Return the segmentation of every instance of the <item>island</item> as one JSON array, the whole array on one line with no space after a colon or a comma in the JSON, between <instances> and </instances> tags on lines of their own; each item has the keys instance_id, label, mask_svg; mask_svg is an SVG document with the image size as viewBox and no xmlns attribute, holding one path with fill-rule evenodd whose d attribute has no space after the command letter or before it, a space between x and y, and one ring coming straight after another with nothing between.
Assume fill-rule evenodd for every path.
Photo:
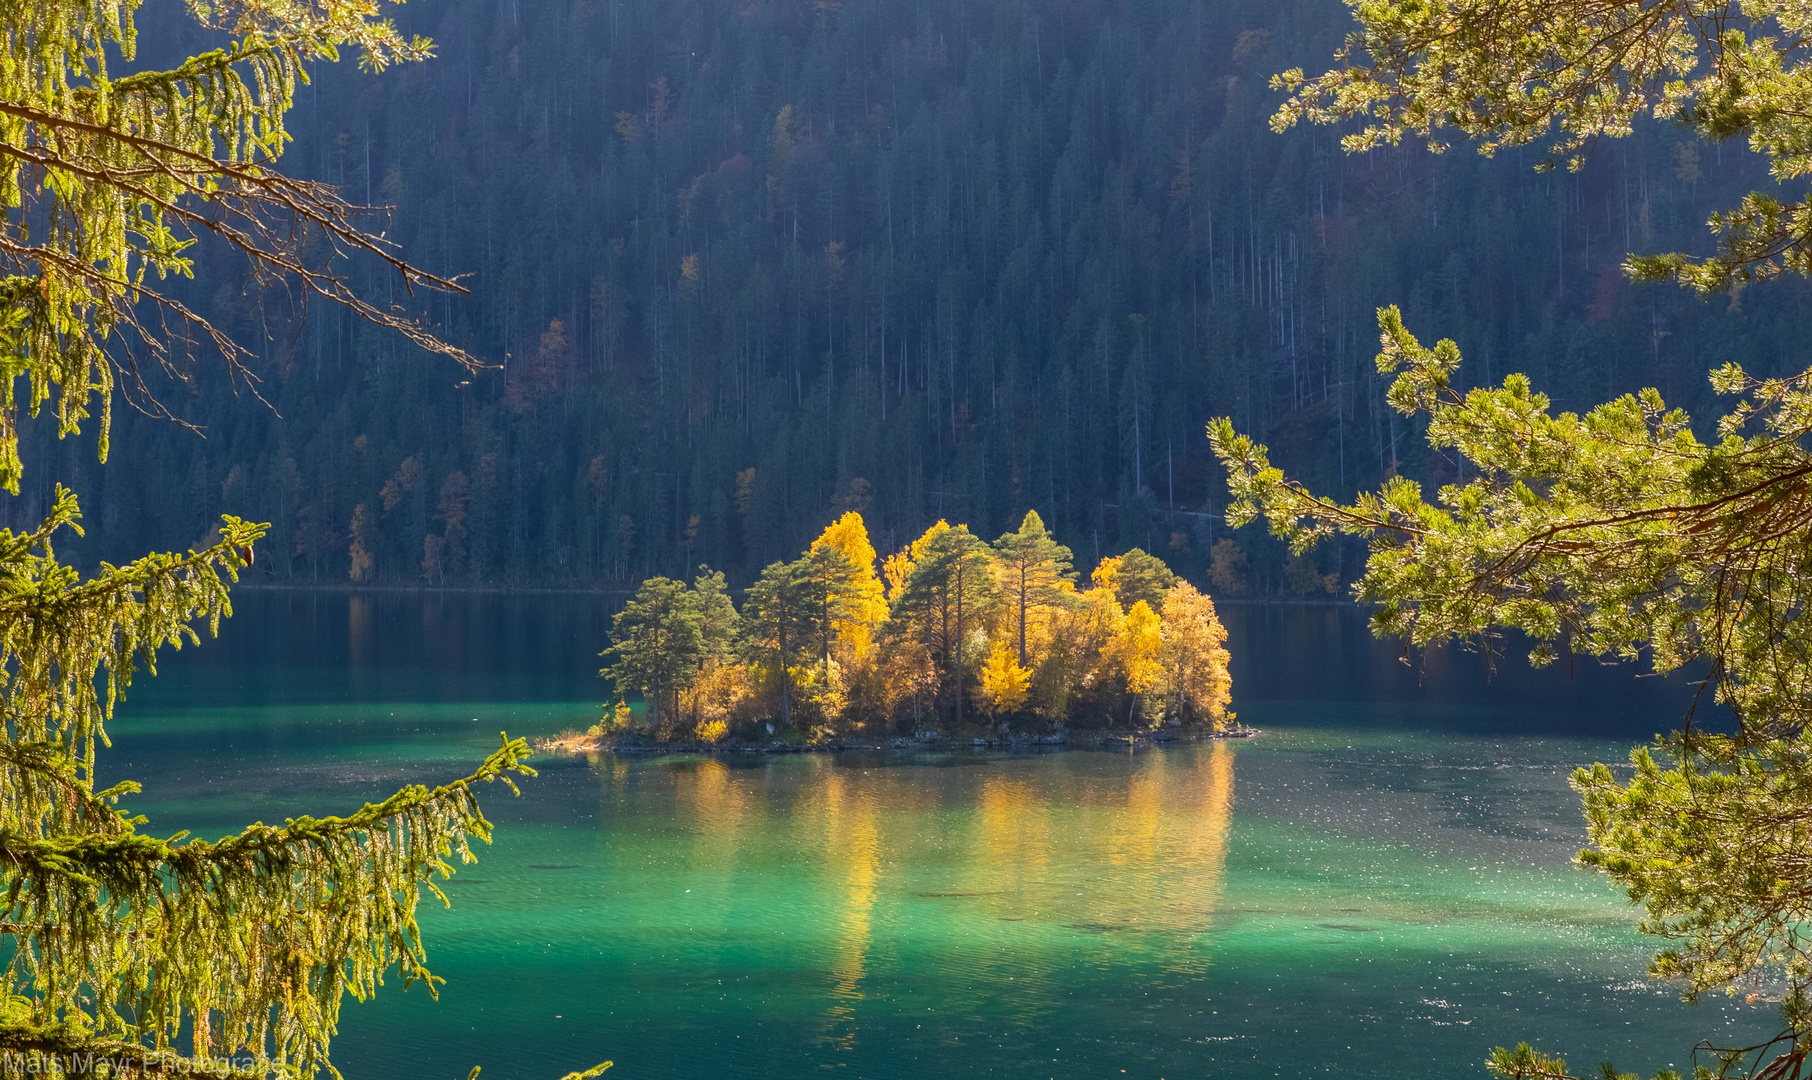
<instances>
[{"instance_id":1,"label":"island","mask_svg":"<svg viewBox=\"0 0 1812 1080\"><path fill-rule=\"evenodd\" d=\"M543 748L564 752L765 751L907 747L955 743L976 746L1129 746L1144 742L1248 735L1232 711L1226 633L1211 599L1140 548L1101 559L1080 588L1071 550L1053 539L1035 510L992 544L942 519L898 552L879 560L860 512L848 511L831 523L796 561L768 565L736 604L723 574L701 566L690 582L650 577L616 617L601 676L611 680L616 696L595 725L544 741Z\"/></svg>"}]
</instances>

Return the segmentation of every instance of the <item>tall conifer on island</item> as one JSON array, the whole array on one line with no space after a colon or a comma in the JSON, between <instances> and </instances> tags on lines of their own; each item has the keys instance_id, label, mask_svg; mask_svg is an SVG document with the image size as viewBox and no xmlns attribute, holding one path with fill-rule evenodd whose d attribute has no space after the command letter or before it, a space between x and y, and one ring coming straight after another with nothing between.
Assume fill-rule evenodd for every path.
<instances>
[{"instance_id":1,"label":"tall conifer on island","mask_svg":"<svg viewBox=\"0 0 1812 1080\"><path fill-rule=\"evenodd\" d=\"M827 674L832 661L833 636L840 625L851 620L863 581L861 569L837 547L815 543L794 565L793 571L813 610L812 619L818 639L818 651Z\"/></svg>"},{"instance_id":2,"label":"tall conifer on island","mask_svg":"<svg viewBox=\"0 0 1812 1080\"><path fill-rule=\"evenodd\" d=\"M1641 928L1666 942L1651 970L1681 983L1687 994L1778 986L1785 1028L1776 1038L1754 1046L1699 1045L1696 1076L1800 1078L1812 1060L1812 959L1804 933L1812 913L1812 565L1812 373L1758 380L1731 363L1712 372L1712 386L1735 401L1708 442L1652 388L1579 414L1554 412L1524 374L1491 388L1463 389L1455 342L1423 346L1394 307L1380 310L1380 371L1397 374L1388 399L1401 413L1423 420L1430 445L1470 464L1430 502L1418 484L1401 477L1348 505L1310 493L1272 466L1266 449L1219 419L1208 434L1228 473L1234 525L1260 515L1298 554L1335 532L1368 537L1372 551L1357 595L1377 605L1373 629L1424 645L1460 638L1494 649L1504 627L1534 638L1533 662L1552 661L1557 643L1587 655L1649 661L1658 673L1705 663L1706 685L1739 722L1733 734L1693 723L1633 756L1628 783L1601 764L1576 773L1591 841L1580 860L1612 876L1644 910ZM1643 113L1677 121L1716 141L1746 135L1783 183L1812 173L1812 51L1803 4L1647 3L1350 0L1359 22L1331 72L1311 80L1292 70L1275 81L1293 94L1273 122L1364 120L1344 141L1350 151L1456 128L1489 151L1551 138L1552 159L1575 167L1597 138L1625 135ZM1812 208L1758 191L1710 222L1719 242L1715 256L1631 255L1626 268L1637 278L1675 278L1704 292L1812 268ZM1567 1064L1524 1045L1492 1054L1490 1067L1507 1076L1563 1080Z\"/></svg>"},{"instance_id":3,"label":"tall conifer on island","mask_svg":"<svg viewBox=\"0 0 1812 1080\"><path fill-rule=\"evenodd\" d=\"M752 661L772 671L777 682L781 719L791 725L794 705L792 671L799 657L819 643L827 625L827 610L821 603L823 592L815 590L803 558L792 563L774 563L767 567L747 592L742 617L743 644Z\"/></svg>"},{"instance_id":4,"label":"tall conifer on island","mask_svg":"<svg viewBox=\"0 0 1812 1080\"><path fill-rule=\"evenodd\" d=\"M434 990L414 912L420 892L472 857L470 841L491 836L475 797L477 786L528 773L526 744L506 738L472 775L440 787L411 786L344 817L291 819L212 842L140 831L147 822L120 806L136 784L96 788L96 756L117 702L163 647L194 643L232 612L227 596L265 527L225 516L214 544L182 555L156 554L84 578L55 558L57 535L80 530L76 497L59 488L42 525L0 536L0 964L0 1055L38 1074L125 1077L182 1074L311 1077L332 1069L328 1050L344 993L366 998L389 970ZM331 187L288 179L271 166L288 139L283 119L308 65L353 50L369 70L430 55L429 42L402 37L369 0L189 2L189 13L226 44L170 69L113 77L112 66L134 60L136 0L32 0L0 6L0 194L8 210L0 231L0 486L16 495L22 471L14 409L52 407L60 435L73 435L97 408L98 450L104 461L112 395L121 386L152 410L139 365L181 363L173 341L204 340L235 378L251 378L244 349L159 285L194 268L186 250L203 235L245 256L256 279L277 277L470 367L477 363L409 318L361 299L333 270L306 260L307 243L384 260L407 286L457 287L407 264Z\"/></svg>"},{"instance_id":5,"label":"tall conifer on island","mask_svg":"<svg viewBox=\"0 0 1812 1080\"><path fill-rule=\"evenodd\" d=\"M659 576L643 582L634 598L613 619L613 644L602 654L614 658L599 673L613 680L619 692L632 689L645 695L651 706L652 720L657 726L664 714L670 718L677 712L678 695L690 686L706 656L703 614L683 583Z\"/></svg>"},{"instance_id":6,"label":"tall conifer on island","mask_svg":"<svg viewBox=\"0 0 1812 1080\"><path fill-rule=\"evenodd\" d=\"M1001 535L994 543L1003 597L1017 649L1017 665L1024 668L1028 659L1028 626L1046 610L1060 605L1073 596L1074 576L1071 551L1051 537L1042 519L1035 510L1028 510L1018 530Z\"/></svg>"},{"instance_id":7,"label":"tall conifer on island","mask_svg":"<svg viewBox=\"0 0 1812 1080\"><path fill-rule=\"evenodd\" d=\"M1177 577L1161 560L1136 547L1123 555L1103 559L1090 576L1096 586L1112 590L1117 601L1129 610L1141 600L1154 610L1160 607L1168 590L1178 582Z\"/></svg>"},{"instance_id":8,"label":"tall conifer on island","mask_svg":"<svg viewBox=\"0 0 1812 1080\"><path fill-rule=\"evenodd\" d=\"M993 612L1000 598L989 547L962 525L931 529L926 535L922 549L914 545L912 564L895 607L896 616L906 627L916 627L929 643L931 656L939 665L953 693L956 723L962 723L968 639Z\"/></svg>"}]
</instances>

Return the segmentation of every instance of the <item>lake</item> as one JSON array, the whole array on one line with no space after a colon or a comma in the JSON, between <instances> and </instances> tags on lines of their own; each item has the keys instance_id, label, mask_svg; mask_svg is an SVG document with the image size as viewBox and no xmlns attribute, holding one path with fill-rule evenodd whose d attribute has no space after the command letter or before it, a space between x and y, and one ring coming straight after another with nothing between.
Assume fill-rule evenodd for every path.
<instances>
[{"instance_id":1,"label":"lake","mask_svg":"<svg viewBox=\"0 0 1812 1080\"><path fill-rule=\"evenodd\" d=\"M1775 1030L1772 1008L1722 1000L1690 1007L1643 975L1648 951L1627 904L1608 882L1569 865L1584 832L1567 772L1593 760L1623 761L1631 745L1678 721L1690 689L1587 663L1534 672L1514 656L1490 679L1477 656L1441 653L1409 667L1348 608L1227 606L1236 711L1264 733L1253 739L1139 751L541 760L521 799L489 794L497 841L451 883L452 910L423 902L431 967L448 981L437 1001L394 980L371 1004L347 1003L334 1059L348 1077L448 1076L482 1064L486 1080L549 1078L609 1058L616 1077L788 1077L830 1072L854 1078L1480 1077L1490 1047L1527 1039L1586 1070L1609 1057L1624 1069L1683 1068L1698 1037L1740 1038ZM121 708L100 779L139 778L155 831L231 832L252 820L352 809L409 781L453 778L495 745L500 730L533 737L592 722L606 689L595 674L612 607L609 597L245 592L218 640L167 657Z\"/></svg>"}]
</instances>

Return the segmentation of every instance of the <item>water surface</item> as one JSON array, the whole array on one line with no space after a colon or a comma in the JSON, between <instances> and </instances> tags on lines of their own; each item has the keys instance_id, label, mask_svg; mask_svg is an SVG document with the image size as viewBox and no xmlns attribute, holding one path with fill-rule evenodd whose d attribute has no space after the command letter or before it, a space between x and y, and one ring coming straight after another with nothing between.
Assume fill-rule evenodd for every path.
<instances>
[{"instance_id":1,"label":"water surface","mask_svg":"<svg viewBox=\"0 0 1812 1080\"><path fill-rule=\"evenodd\" d=\"M1767 1008L1722 1002L1690 1008L1642 976L1648 949L1609 883L1569 866L1583 834L1566 773L1671 725L1687 699L1681 686L1588 666L1535 673L1512 661L1489 681L1476 657L1444 654L1404 667L1343 608L1229 608L1237 710L1266 733L1253 740L1138 752L546 760L521 799L491 798L498 843L453 881L454 908L424 912L432 967L449 981L438 1000L391 985L370 1005L348 1004L335 1058L349 1077L431 1076L548 1077L609 1057L621 1076L791 1077L831 1070L852 1077L1479 1077L1489 1047L1526 1038L1568 1055L1577 1072L1609 1057L1628 1070L1683 1065L1696 1038L1755 1035L1774 1019ZM589 722L603 693L594 672L611 608L605 598L246 594L220 640L175 657L123 707L108 771L143 780L155 827L227 831L255 818L349 809L406 781L452 777L495 744L499 728L531 736Z\"/></svg>"}]
</instances>

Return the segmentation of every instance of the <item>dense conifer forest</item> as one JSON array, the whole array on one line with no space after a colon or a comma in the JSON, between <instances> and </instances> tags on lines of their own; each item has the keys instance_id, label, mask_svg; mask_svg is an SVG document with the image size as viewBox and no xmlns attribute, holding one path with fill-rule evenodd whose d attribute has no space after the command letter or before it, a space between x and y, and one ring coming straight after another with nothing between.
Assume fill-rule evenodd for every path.
<instances>
[{"instance_id":1,"label":"dense conifer forest","mask_svg":"<svg viewBox=\"0 0 1812 1080\"><path fill-rule=\"evenodd\" d=\"M297 100L288 168L396 210L387 234L432 271L469 274L467 297L409 297L369 265L351 269L363 292L427 314L446 338L501 367L475 376L323 304L307 312L204 245L196 304L260 350L262 409L210 377L183 383L147 370L148 390L207 435L122 408L107 467L95 463L92 431L56 445L51 424L28 426L25 451L40 463L8 514L35 523L60 478L82 492L99 541L71 551L92 559L196 542L222 511L273 523L256 571L277 582L580 585L679 576L703 561L744 586L848 510L860 511L884 556L946 517L992 537L1035 509L1082 563L1140 546L1218 592L1323 594L1358 571L1358 550L1325 544L1313 563L1290 559L1255 527L1230 535L1218 518L1227 494L1202 431L1226 414L1313 488L1348 495L1398 471L1427 479L1454 473L1383 400L1374 309L1397 302L1415 333L1458 340L1479 382L1522 370L1569 408L1648 385L1710 417L1705 371L1733 358L1764 374L1804 367L1792 330L1809 315L1804 283L1784 281L1705 301L1671 285L1632 286L1618 270L1626 251L1706 248L1704 217L1765 180L1750 155L1659 126L1598 150L1580 174L1534 172L1535 152L1431 155L1414 146L1344 156L1334 129L1269 132L1272 71L1325 61L1349 23L1334 0L1145 2L1100 0L421 0L401 11L405 27L434 37L440 58L375 75L323 64ZM146 53L188 45L150 28Z\"/></svg>"}]
</instances>

